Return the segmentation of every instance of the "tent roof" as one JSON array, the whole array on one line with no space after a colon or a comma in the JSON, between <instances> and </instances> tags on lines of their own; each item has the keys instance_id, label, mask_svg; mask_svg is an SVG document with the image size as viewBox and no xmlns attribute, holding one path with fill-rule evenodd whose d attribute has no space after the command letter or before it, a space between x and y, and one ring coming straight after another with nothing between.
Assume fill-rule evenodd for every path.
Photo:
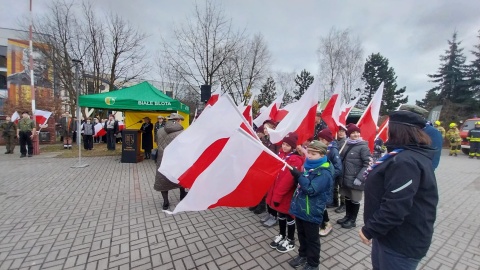
<instances>
[{"instance_id":1,"label":"tent roof","mask_svg":"<svg viewBox=\"0 0 480 270\"><path fill-rule=\"evenodd\" d=\"M79 96L79 105L83 107L98 108L114 110L128 110L151 111L181 111L189 114L189 107L179 101L169 97L146 81L129 87L104 93Z\"/></svg>"}]
</instances>

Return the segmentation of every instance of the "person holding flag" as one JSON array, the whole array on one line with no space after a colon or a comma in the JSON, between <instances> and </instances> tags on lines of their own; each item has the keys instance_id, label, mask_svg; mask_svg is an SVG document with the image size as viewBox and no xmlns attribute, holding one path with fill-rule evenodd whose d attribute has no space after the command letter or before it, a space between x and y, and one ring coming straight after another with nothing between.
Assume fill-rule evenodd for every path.
<instances>
[{"instance_id":1,"label":"person holding flag","mask_svg":"<svg viewBox=\"0 0 480 270\"><path fill-rule=\"evenodd\" d=\"M12 154L14 153L15 143L15 138L17 138L17 125L13 122L11 117L10 116L6 116L6 122L2 123L0 126L0 133L6 143L6 150L5 154Z\"/></svg>"}]
</instances>

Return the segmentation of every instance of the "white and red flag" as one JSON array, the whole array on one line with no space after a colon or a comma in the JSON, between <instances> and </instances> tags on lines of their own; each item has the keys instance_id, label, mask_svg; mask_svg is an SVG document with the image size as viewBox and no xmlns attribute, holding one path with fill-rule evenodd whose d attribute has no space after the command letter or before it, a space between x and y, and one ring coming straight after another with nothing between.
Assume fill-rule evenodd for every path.
<instances>
[{"instance_id":1,"label":"white and red flag","mask_svg":"<svg viewBox=\"0 0 480 270\"><path fill-rule=\"evenodd\" d=\"M229 95L224 95L219 98L217 103L209 109L203 111L201 117L197 118L196 122L178 136L165 148L162 161L158 171L171 181L177 183L186 188L190 188L197 177L215 160L222 150L231 136L236 133L237 128L241 128L245 130L254 138L256 138L256 134L231 99ZM232 170L234 164L231 164L227 167Z\"/></svg>"},{"instance_id":2,"label":"white and red flag","mask_svg":"<svg viewBox=\"0 0 480 270\"><path fill-rule=\"evenodd\" d=\"M101 137L105 135L106 135L106 130L105 132L104 125L102 123L98 123L94 126L95 132L94 137Z\"/></svg>"},{"instance_id":3,"label":"white and red flag","mask_svg":"<svg viewBox=\"0 0 480 270\"><path fill-rule=\"evenodd\" d=\"M321 116L322 120L326 123L329 129L331 130L333 134L336 134L338 130L338 126L334 118L333 111L337 111L341 108L342 104L341 92L341 88L338 87L333 94L322 112ZM336 114L335 117L337 116Z\"/></svg>"},{"instance_id":4,"label":"white and red flag","mask_svg":"<svg viewBox=\"0 0 480 270\"><path fill-rule=\"evenodd\" d=\"M250 98L248 103L246 107L242 104L239 105L238 108L241 113L242 111L242 114L250 125L250 126L254 126L253 125L252 106L254 98L253 94Z\"/></svg>"},{"instance_id":5,"label":"white and red flag","mask_svg":"<svg viewBox=\"0 0 480 270\"><path fill-rule=\"evenodd\" d=\"M361 95L359 95L354 100L347 104L343 103L341 107L335 107L332 113L332 118L335 120L338 127L343 126L341 127L346 128L346 120L350 112L354 107L357 103L361 97Z\"/></svg>"},{"instance_id":6,"label":"white and red flag","mask_svg":"<svg viewBox=\"0 0 480 270\"><path fill-rule=\"evenodd\" d=\"M49 117L51 116L52 112L50 112L36 109L34 114L35 120L37 124L41 125L45 125L48 120Z\"/></svg>"},{"instance_id":7,"label":"white and red flag","mask_svg":"<svg viewBox=\"0 0 480 270\"><path fill-rule=\"evenodd\" d=\"M267 120L275 120L277 114L280 109L280 106L283 100L284 93L281 93L265 110L261 112L259 116L253 120L253 123L258 127L259 127Z\"/></svg>"},{"instance_id":8,"label":"white and red flag","mask_svg":"<svg viewBox=\"0 0 480 270\"><path fill-rule=\"evenodd\" d=\"M387 118L381 125L379 128L379 132L377 134L376 138L378 138L382 139L383 142L386 142L388 139L388 128L389 118Z\"/></svg>"},{"instance_id":9,"label":"white and red flag","mask_svg":"<svg viewBox=\"0 0 480 270\"><path fill-rule=\"evenodd\" d=\"M318 84L316 79L309 87L300 100L294 103L289 112L281 122L277 126L274 130L267 128L270 136L270 141L275 144L280 143L289 132L295 132L298 136L298 141L300 145L309 138L313 136L315 127L315 119L318 102Z\"/></svg>"},{"instance_id":10,"label":"white and red flag","mask_svg":"<svg viewBox=\"0 0 480 270\"><path fill-rule=\"evenodd\" d=\"M278 110L275 116L274 121L278 123L278 122L282 121L289 112L295 105L298 101L295 101L295 102L285 105L282 109Z\"/></svg>"},{"instance_id":11,"label":"white and red flag","mask_svg":"<svg viewBox=\"0 0 480 270\"><path fill-rule=\"evenodd\" d=\"M118 130L121 131L125 129L125 125L123 121L118 121Z\"/></svg>"},{"instance_id":12,"label":"white and red flag","mask_svg":"<svg viewBox=\"0 0 480 270\"><path fill-rule=\"evenodd\" d=\"M246 207L258 204L275 180L282 168L285 168L285 163L279 159L276 155L241 129L237 129L235 133L230 136L225 146L216 159L212 160L204 170L194 178L187 196L177 205L173 212L166 212L172 214L187 211L199 211L213 208L221 206L234 207ZM201 166L194 162L193 167Z\"/></svg>"},{"instance_id":13,"label":"white and red flag","mask_svg":"<svg viewBox=\"0 0 480 270\"><path fill-rule=\"evenodd\" d=\"M20 118L20 116L16 110L12 115L11 118L11 122L13 122L17 123Z\"/></svg>"},{"instance_id":14,"label":"white and red flag","mask_svg":"<svg viewBox=\"0 0 480 270\"><path fill-rule=\"evenodd\" d=\"M221 94L221 84L219 84L219 86L211 93L211 97L210 98L207 102L205 106L205 108L208 108L208 106L213 106L218 100Z\"/></svg>"},{"instance_id":15,"label":"white and red flag","mask_svg":"<svg viewBox=\"0 0 480 270\"><path fill-rule=\"evenodd\" d=\"M380 109L382 102L383 91L384 87L384 83L382 82L373 97L363 114L359 120L357 125L361 130L361 135L364 140L368 142L370 150L373 151L374 147L375 136L377 131L377 124L379 116Z\"/></svg>"}]
</instances>

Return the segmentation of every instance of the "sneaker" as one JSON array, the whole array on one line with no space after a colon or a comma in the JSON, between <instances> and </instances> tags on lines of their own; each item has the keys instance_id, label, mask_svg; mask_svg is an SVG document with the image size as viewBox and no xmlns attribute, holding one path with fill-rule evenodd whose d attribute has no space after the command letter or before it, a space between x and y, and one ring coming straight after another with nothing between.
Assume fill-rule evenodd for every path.
<instances>
[{"instance_id":1,"label":"sneaker","mask_svg":"<svg viewBox=\"0 0 480 270\"><path fill-rule=\"evenodd\" d=\"M285 253L294 249L295 249L295 244L294 240L292 240L287 238L281 242L276 248L276 250L282 253Z\"/></svg>"},{"instance_id":2,"label":"sneaker","mask_svg":"<svg viewBox=\"0 0 480 270\"><path fill-rule=\"evenodd\" d=\"M22 158L26 157L27 156L23 154L19 157Z\"/></svg>"},{"instance_id":3,"label":"sneaker","mask_svg":"<svg viewBox=\"0 0 480 270\"><path fill-rule=\"evenodd\" d=\"M266 213L261 217L260 222L262 223L266 222L269 218L270 220L271 215L268 213Z\"/></svg>"},{"instance_id":4,"label":"sneaker","mask_svg":"<svg viewBox=\"0 0 480 270\"><path fill-rule=\"evenodd\" d=\"M312 266L307 263L304 267L303 270L319 270L319 266L313 267L315 266Z\"/></svg>"},{"instance_id":5,"label":"sneaker","mask_svg":"<svg viewBox=\"0 0 480 270\"><path fill-rule=\"evenodd\" d=\"M283 242L284 238L282 235L278 235L276 236L275 236L274 240L270 243L270 247L274 249L278 247L279 244Z\"/></svg>"},{"instance_id":6,"label":"sneaker","mask_svg":"<svg viewBox=\"0 0 480 270\"><path fill-rule=\"evenodd\" d=\"M268 220L263 223L263 226L268 227L272 227L277 224L277 218L273 216L271 216Z\"/></svg>"},{"instance_id":7,"label":"sneaker","mask_svg":"<svg viewBox=\"0 0 480 270\"><path fill-rule=\"evenodd\" d=\"M294 268L297 268L302 266L306 264L307 263L307 259L306 257L302 257L298 256L288 262L288 264Z\"/></svg>"},{"instance_id":8,"label":"sneaker","mask_svg":"<svg viewBox=\"0 0 480 270\"><path fill-rule=\"evenodd\" d=\"M327 222L325 225L325 227L320 229L319 234L321 237L325 237L326 236L332 231L333 227L330 222Z\"/></svg>"},{"instance_id":9,"label":"sneaker","mask_svg":"<svg viewBox=\"0 0 480 270\"><path fill-rule=\"evenodd\" d=\"M339 207L334 210L336 213L342 213L346 211L346 209L345 204L341 204Z\"/></svg>"}]
</instances>

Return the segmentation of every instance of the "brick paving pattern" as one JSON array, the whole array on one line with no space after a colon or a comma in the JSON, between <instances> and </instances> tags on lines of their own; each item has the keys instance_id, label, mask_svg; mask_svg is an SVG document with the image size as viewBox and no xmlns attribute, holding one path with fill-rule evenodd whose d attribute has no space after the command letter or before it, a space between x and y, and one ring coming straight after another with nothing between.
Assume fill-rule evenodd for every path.
<instances>
[{"instance_id":1,"label":"brick paving pattern","mask_svg":"<svg viewBox=\"0 0 480 270\"><path fill-rule=\"evenodd\" d=\"M138 164L119 164L119 157L83 158L90 166L86 168L71 168L78 160L56 158L55 154L44 153L38 156L20 159L18 155L0 155L0 269L212 269L292 269L286 262L297 254L297 250L284 254L271 249L268 244L277 232L277 227L269 229L260 226L258 217L246 209L221 208L200 212L182 213L170 217L161 211L162 201L160 193L153 190L155 167L154 162L148 160ZM466 156L450 157L444 152L440 166L436 172L440 196L434 239L427 256L422 261L419 269L480 269L480 160L468 160ZM370 269L370 248L360 242L357 233L358 229L344 230L335 223L333 232L322 240L321 269ZM170 194L172 208L178 203L179 193L175 191ZM333 224L341 216L330 210L330 216ZM361 214L356 226L362 225ZM0 153L4 153L4 147L0 147Z\"/></svg>"}]
</instances>

